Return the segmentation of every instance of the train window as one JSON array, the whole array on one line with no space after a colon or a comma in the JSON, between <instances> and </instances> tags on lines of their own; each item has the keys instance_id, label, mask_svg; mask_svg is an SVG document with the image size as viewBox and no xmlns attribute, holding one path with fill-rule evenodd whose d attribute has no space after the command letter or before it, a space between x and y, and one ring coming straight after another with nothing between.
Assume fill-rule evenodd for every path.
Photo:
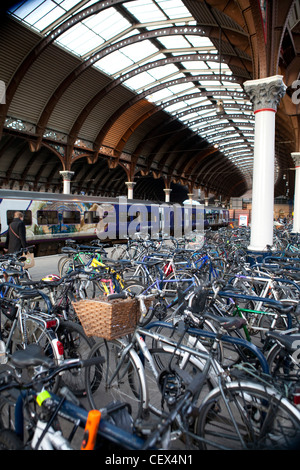
<instances>
[{"instance_id":1,"label":"train window","mask_svg":"<svg viewBox=\"0 0 300 470\"><path fill-rule=\"evenodd\" d=\"M85 211L84 214L84 223L87 224L96 224L99 222L100 218L98 213L96 212L98 211Z\"/></svg>"},{"instance_id":2,"label":"train window","mask_svg":"<svg viewBox=\"0 0 300 470\"><path fill-rule=\"evenodd\" d=\"M24 215L24 221L25 225L29 226L32 225L32 212L28 210L20 210ZM8 210L7 213L7 225L9 225L12 221L14 217L14 213L18 210Z\"/></svg>"},{"instance_id":3,"label":"train window","mask_svg":"<svg viewBox=\"0 0 300 470\"><path fill-rule=\"evenodd\" d=\"M79 224L80 222L80 212L78 211L70 211L64 210L63 213L63 224Z\"/></svg>"},{"instance_id":4,"label":"train window","mask_svg":"<svg viewBox=\"0 0 300 470\"><path fill-rule=\"evenodd\" d=\"M38 225L54 225L59 223L58 217L58 213L57 211L49 210L41 210L37 211L37 221Z\"/></svg>"}]
</instances>

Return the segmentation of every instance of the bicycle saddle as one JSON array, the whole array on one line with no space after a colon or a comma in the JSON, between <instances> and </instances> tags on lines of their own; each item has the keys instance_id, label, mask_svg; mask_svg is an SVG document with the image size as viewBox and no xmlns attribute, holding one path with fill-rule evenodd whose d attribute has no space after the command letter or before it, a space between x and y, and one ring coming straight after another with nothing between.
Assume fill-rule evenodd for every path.
<instances>
[{"instance_id":1,"label":"bicycle saddle","mask_svg":"<svg viewBox=\"0 0 300 470\"><path fill-rule=\"evenodd\" d=\"M300 348L300 336L299 334L291 335L286 335L279 332L271 331L266 333L266 334L269 338L277 340L282 345L286 348L288 352L292 353Z\"/></svg>"},{"instance_id":2,"label":"bicycle saddle","mask_svg":"<svg viewBox=\"0 0 300 470\"><path fill-rule=\"evenodd\" d=\"M19 299L27 299L34 298L41 295L37 290L31 289L27 289L23 291L22 290L18 291L18 295Z\"/></svg>"},{"instance_id":3,"label":"bicycle saddle","mask_svg":"<svg viewBox=\"0 0 300 470\"><path fill-rule=\"evenodd\" d=\"M222 317L209 313L205 313L203 317L208 318L214 321L227 331L231 331L234 330L239 329L244 325L246 324L246 320L242 318L238 317L232 317L226 316Z\"/></svg>"},{"instance_id":4,"label":"bicycle saddle","mask_svg":"<svg viewBox=\"0 0 300 470\"><path fill-rule=\"evenodd\" d=\"M63 247L61 250L62 253L71 254L77 254L78 252L78 250L72 247L66 246L68 247Z\"/></svg>"},{"instance_id":5,"label":"bicycle saddle","mask_svg":"<svg viewBox=\"0 0 300 470\"><path fill-rule=\"evenodd\" d=\"M45 355L42 349L39 345L35 344L30 344L24 349L15 351L10 358L12 363L17 367L22 369L30 366L46 365L50 366L53 363L51 358L46 356Z\"/></svg>"}]
</instances>

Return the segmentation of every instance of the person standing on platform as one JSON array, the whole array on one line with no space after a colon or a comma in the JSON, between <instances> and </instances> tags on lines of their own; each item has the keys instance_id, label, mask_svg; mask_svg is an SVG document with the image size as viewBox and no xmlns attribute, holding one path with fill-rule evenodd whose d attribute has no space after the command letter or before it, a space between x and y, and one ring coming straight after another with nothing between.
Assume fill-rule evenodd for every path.
<instances>
[{"instance_id":1,"label":"person standing on platform","mask_svg":"<svg viewBox=\"0 0 300 470\"><path fill-rule=\"evenodd\" d=\"M8 253L14 253L19 251L23 248L26 248L26 230L24 220L24 216L22 212L16 211L13 219L9 226L7 233L5 246L4 251Z\"/></svg>"}]
</instances>

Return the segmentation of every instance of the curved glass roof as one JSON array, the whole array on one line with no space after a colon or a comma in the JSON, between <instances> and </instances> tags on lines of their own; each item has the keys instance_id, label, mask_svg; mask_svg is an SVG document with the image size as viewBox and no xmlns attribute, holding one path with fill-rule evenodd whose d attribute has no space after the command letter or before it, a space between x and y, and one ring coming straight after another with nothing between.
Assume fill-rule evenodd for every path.
<instances>
[{"instance_id":1,"label":"curved glass roof","mask_svg":"<svg viewBox=\"0 0 300 470\"><path fill-rule=\"evenodd\" d=\"M233 75L231 70L222 57L222 41L219 42L221 54L208 36L207 30L197 23L181 0L142 0L111 2L113 6L92 14L95 0L28 0L11 7L10 14L44 36L56 34L55 42L83 60L93 60L93 66L115 79L119 79L123 85L137 93L143 93L145 98L159 106L216 147L234 163L239 167L251 187L253 145L254 141L254 120L251 103L243 89L241 80ZM71 24L65 32L60 32L59 27L66 19ZM82 18L72 26L72 16L82 11Z\"/></svg>"}]
</instances>

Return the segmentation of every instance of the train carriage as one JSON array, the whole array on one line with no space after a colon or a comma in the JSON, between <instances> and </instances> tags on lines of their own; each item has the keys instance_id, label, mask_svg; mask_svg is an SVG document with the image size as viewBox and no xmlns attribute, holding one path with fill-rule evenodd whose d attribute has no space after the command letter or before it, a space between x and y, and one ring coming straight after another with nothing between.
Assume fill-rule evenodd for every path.
<instances>
[{"instance_id":1,"label":"train carriage","mask_svg":"<svg viewBox=\"0 0 300 470\"><path fill-rule=\"evenodd\" d=\"M211 227L212 229L228 225L229 219L229 211L221 208L198 205L186 207L178 204L164 203L158 203L142 200L129 200L125 197L109 198L53 193L45 193L28 191L0 190L0 226L1 246L5 244L6 233L15 211L20 209L24 214L24 220L26 227L26 235L28 244L32 244L36 247L35 252L36 256L58 253L60 248L69 237L81 243L85 243L98 238L106 243L124 239L138 231L150 233L151 237L158 237L160 233L177 236L181 236L191 230Z\"/></svg>"}]
</instances>

